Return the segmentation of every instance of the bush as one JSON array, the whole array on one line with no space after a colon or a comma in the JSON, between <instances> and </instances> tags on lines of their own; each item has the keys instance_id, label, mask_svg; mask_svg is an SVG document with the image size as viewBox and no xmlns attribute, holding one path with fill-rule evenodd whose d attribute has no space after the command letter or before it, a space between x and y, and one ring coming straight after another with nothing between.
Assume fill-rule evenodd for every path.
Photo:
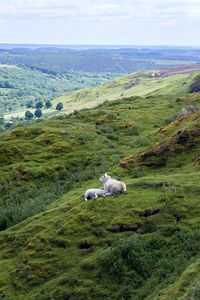
<instances>
[{"instance_id":1,"label":"bush","mask_svg":"<svg viewBox=\"0 0 200 300\"><path fill-rule=\"evenodd\" d=\"M144 137L139 137L134 140L128 143L129 146L134 148L142 146L147 146L149 144L148 140Z\"/></svg>"},{"instance_id":2,"label":"bush","mask_svg":"<svg viewBox=\"0 0 200 300\"><path fill-rule=\"evenodd\" d=\"M40 118L42 115L42 110L41 109L37 109L34 114L36 118Z\"/></svg>"},{"instance_id":3,"label":"bush","mask_svg":"<svg viewBox=\"0 0 200 300\"><path fill-rule=\"evenodd\" d=\"M40 102L37 102L35 106L37 110L38 109L40 109L44 106L43 105L42 101L38 101Z\"/></svg>"},{"instance_id":4,"label":"bush","mask_svg":"<svg viewBox=\"0 0 200 300\"><path fill-rule=\"evenodd\" d=\"M182 108L182 109L171 116L166 118L165 121L165 123L166 125L171 123L172 122L177 121L195 112L196 111L200 110L200 106L189 105L188 107L184 108Z\"/></svg>"},{"instance_id":5,"label":"bush","mask_svg":"<svg viewBox=\"0 0 200 300\"><path fill-rule=\"evenodd\" d=\"M48 108L52 107L51 101L49 100L45 102L45 108L50 109Z\"/></svg>"},{"instance_id":6,"label":"bush","mask_svg":"<svg viewBox=\"0 0 200 300\"><path fill-rule=\"evenodd\" d=\"M110 140L118 141L119 139L119 135L116 133L110 133L105 136Z\"/></svg>"},{"instance_id":7,"label":"bush","mask_svg":"<svg viewBox=\"0 0 200 300\"><path fill-rule=\"evenodd\" d=\"M63 108L63 103L59 102L56 106L56 110L59 111L61 111Z\"/></svg>"},{"instance_id":8,"label":"bush","mask_svg":"<svg viewBox=\"0 0 200 300\"><path fill-rule=\"evenodd\" d=\"M143 176L143 172L142 168L137 166L138 167L133 168L133 170L131 172L132 177L134 178L138 178L142 176Z\"/></svg>"},{"instance_id":9,"label":"bush","mask_svg":"<svg viewBox=\"0 0 200 300\"><path fill-rule=\"evenodd\" d=\"M112 282L119 283L119 288L116 292L114 299L123 299L122 294L125 299L133 299L133 295L138 295L138 289L144 285L149 288L140 289L140 297L136 299L146 299L148 295L148 290L151 290L151 293L157 292L159 288L166 286L174 282L191 262L194 258L198 256L200 236L197 230L178 230L172 225L169 230L167 230L168 235L167 238L162 234L156 233L150 236L131 235L131 236L120 239L109 249L104 251L97 264L98 266L97 276L102 282L105 281L107 286L114 284ZM188 300L195 300L199 299L199 293L200 289L199 283L196 283L192 289L187 299ZM130 292L126 294L124 287Z\"/></svg>"},{"instance_id":10,"label":"bush","mask_svg":"<svg viewBox=\"0 0 200 300\"><path fill-rule=\"evenodd\" d=\"M28 111L25 112L25 117L27 120L31 120L34 116L32 112Z\"/></svg>"},{"instance_id":11,"label":"bush","mask_svg":"<svg viewBox=\"0 0 200 300\"><path fill-rule=\"evenodd\" d=\"M154 258L153 253L148 253L148 252L145 246L144 240L139 237L140 236L135 235L130 237L126 239L121 239L116 246L111 249L106 251L100 261L101 268L103 273L114 278L119 282L124 282L127 278L131 279L133 288L138 288L141 284L144 279L148 277L153 265Z\"/></svg>"},{"instance_id":12,"label":"bush","mask_svg":"<svg viewBox=\"0 0 200 300\"><path fill-rule=\"evenodd\" d=\"M139 131L138 127L134 126L130 128L129 128L127 133L129 136L138 135L139 135Z\"/></svg>"}]
</instances>

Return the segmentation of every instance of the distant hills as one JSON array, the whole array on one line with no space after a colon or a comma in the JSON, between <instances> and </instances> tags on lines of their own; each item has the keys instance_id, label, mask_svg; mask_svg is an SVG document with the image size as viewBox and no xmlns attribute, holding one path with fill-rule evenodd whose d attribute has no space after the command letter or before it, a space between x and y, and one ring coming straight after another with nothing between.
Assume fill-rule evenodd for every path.
<instances>
[{"instance_id":1,"label":"distant hills","mask_svg":"<svg viewBox=\"0 0 200 300\"><path fill-rule=\"evenodd\" d=\"M197 63L200 61L200 49L184 48L176 48L148 47L150 48L137 47L133 48L129 47L122 48L118 47L93 47L77 46L77 48L61 46L37 45L4 45L0 46L0 63L22 65L43 71L45 73L58 74L71 71L96 72L107 72L124 74L131 72L149 69L163 68L167 66L186 65L186 64Z\"/></svg>"},{"instance_id":2,"label":"distant hills","mask_svg":"<svg viewBox=\"0 0 200 300\"><path fill-rule=\"evenodd\" d=\"M168 96L176 94L181 96L189 92L190 85L194 82L196 77L200 72L200 65L191 65L183 67L168 68L161 70L156 70L140 72L117 78L102 85L92 88L79 90L59 97L53 101L54 107L59 101L63 102L64 106L63 112L67 113L84 108L93 107L106 101L113 101L113 100L125 98L133 96L139 96L143 97L148 96L160 96L164 95Z\"/></svg>"}]
</instances>

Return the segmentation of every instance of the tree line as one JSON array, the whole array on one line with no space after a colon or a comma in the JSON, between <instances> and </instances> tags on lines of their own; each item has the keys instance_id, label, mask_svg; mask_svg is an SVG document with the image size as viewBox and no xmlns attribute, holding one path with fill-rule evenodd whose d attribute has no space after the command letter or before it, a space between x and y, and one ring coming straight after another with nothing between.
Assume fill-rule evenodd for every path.
<instances>
[{"instance_id":1,"label":"tree line","mask_svg":"<svg viewBox=\"0 0 200 300\"><path fill-rule=\"evenodd\" d=\"M52 106L52 105L51 101L46 101L44 105L42 101L40 101L35 104L35 107L36 109L34 113L30 112L32 111L27 110L25 113L25 118L26 120L30 120L34 118L34 117L37 118L41 118L43 113L42 114L42 109L43 107L47 109L51 108ZM63 104L64 103L60 102L56 105L56 110L59 111L61 111L63 108ZM27 108L31 108L32 106L28 104L27 103Z\"/></svg>"}]
</instances>

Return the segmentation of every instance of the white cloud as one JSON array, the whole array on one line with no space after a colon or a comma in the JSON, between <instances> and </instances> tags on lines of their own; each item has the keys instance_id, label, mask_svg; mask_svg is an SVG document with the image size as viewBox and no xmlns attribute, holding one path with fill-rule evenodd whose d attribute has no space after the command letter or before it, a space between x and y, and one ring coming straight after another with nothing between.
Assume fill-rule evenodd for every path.
<instances>
[{"instance_id":1,"label":"white cloud","mask_svg":"<svg viewBox=\"0 0 200 300\"><path fill-rule=\"evenodd\" d=\"M172 18L182 21L184 17L186 21L192 18L200 18L200 1L196 0L177 0L173 1L169 0L160 1L154 0L137 0L133 1L127 0L122 1L114 0L77 0L72 5L72 1L66 0L59 1L55 0L11 0L0 0L0 19L8 20L12 19L23 20L31 19L29 20L39 19L43 20L47 19L70 18L75 20L79 18L86 21L96 18L100 21L110 17L113 21L122 20L136 20L142 23L154 22L156 23L163 19Z\"/></svg>"},{"instance_id":2,"label":"white cloud","mask_svg":"<svg viewBox=\"0 0 200 300\"><path fill-rule=\"evenodd\" d=\"M29 29L30 35L34 28L42 28L44 32L38 32L42 40L42 34L49 37L54 26L63 36L66 34L66 28L70 28L72 35L76 36L82 33L83 28L87 29L87 36L93 35L92 40L96 39L95 32L97 32L109 40L109 36L116 30L116 38L118 33L123 37L128 39L128 35L139 40L143 36L145 32L149 32L149 38L163 38L163 33L165 30L166 36L170 36L172 28L178 39L184 27L188 33L195 30L195 35L200 25L200 0L105 0L73 0L43 0L0 0L0 22L6 23L8 28L8 35L15 36L21 34L22 37L26 35L25 31ZM6 27L0 29L0 34L6 36Z\"/></svg>"}]
</instances>

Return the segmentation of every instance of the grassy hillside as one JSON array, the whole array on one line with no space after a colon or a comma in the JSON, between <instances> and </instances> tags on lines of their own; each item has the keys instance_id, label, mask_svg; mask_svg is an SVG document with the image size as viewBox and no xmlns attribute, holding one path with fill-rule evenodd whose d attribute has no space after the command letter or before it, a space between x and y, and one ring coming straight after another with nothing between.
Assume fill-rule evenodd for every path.
<instances>
[{"instance_id":1,"label":"grassy hillside","mask_svg":"<svg viewBox=\"0 0 200 300\"><path fill-rule=\"evenodd\" d=\"M62 74L46 74L39 70L35 69L31 69L27 67L23 66L9 65L0 65L0 113L12 112L13 116L15 111L19 111L18 115L22 109L26 109L27 104L30 103L34 106L35 103L39 101L44 101L51 100L61 94L73 91L81 88L94 86L103 83L109 79L114 77L116 75L106 74L100 74L80 72L73 72L69 70ZM24 112L23 115L24 118Z\"/></svg>"},{"instance_id":2,"label":"grassy hillside","mask_svg":"<svg viewBox=\"0 0 200 300\"><path fill-rule=\"evenodd\" d=\"M53 102L54 108L58 102L63 102L64 106L64 110L63 111L67 113L85 108L91 108L106 101L112 101L118 99L122 99L126 97L137 96L145 97L146 96L160 95L161 96L165 95L170 96L175 94L180 96L186 94L190 85L194 80L200 69L199 65L186 67L174 68L157 71L151 71L139 72L115 79L106 83L91 89L84 89L67 94L57 98Z\"/></svg>"},{"instance_id":3,"label":"grassy hillside","mask_svg":"<svg viewBox=\"0 0 200 300\"><path fill-rule=\"evenodd\" d=\"M126 98L111 102L107 102L94 109L77 112L70 115L31 124L26 127L22 126L1 134L0 155L1 162L0 177L1 212L0 219L0 298L5 299L86 299L90 300L111 299L184 300L199 299L200 291L200 264L199 255L200 245L199 190L200 169L199 165L200 135L200 97L198 93L188 94L193 75L176 75L178 82L184 86L185 95L175 88L173 78L167 77L168 85L159 92L147 96ZM126 182L128 191L125 195L111 196L87 202L83 201L82 196L87 188L101 186L97 178L105 171Z\"/></svg>"}]
</instances>

